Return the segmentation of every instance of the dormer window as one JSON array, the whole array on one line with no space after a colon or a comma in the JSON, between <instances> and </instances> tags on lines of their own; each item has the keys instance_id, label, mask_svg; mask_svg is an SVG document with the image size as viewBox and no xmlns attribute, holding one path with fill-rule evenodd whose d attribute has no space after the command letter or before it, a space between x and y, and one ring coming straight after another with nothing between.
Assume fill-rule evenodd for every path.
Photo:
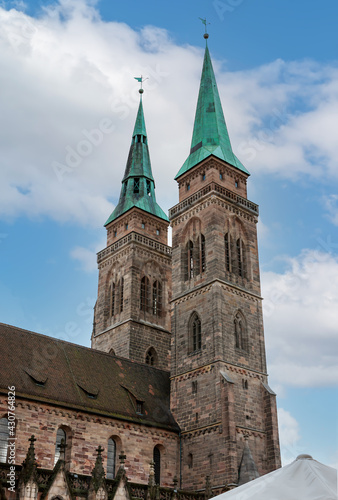
<instances>
[{"instance_id":1,"label":"dormer window","mask_svg":"<svg viewBox=\"0 0 338 500\"><path fill-rule=\"evenodd\" d=\"M141 401L137 400L136 403L136 413L139 415L143 415L143 401Z\"/></svg>"}]
</instances>

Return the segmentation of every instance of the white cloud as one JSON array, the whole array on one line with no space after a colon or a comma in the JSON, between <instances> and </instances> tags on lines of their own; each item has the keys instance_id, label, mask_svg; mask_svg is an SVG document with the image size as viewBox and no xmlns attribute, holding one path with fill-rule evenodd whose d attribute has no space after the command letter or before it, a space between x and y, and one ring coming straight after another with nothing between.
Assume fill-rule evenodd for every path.
<instances>
[{"instance_id":1,"label":"white cloud","mask_svg":"<svg viewBox=\"0 0 338 500\"><path fill-rule=\"evenodd\" d=\"M0 8L0 69L2 76L0 133L2 140L2 163L0 189L0 217L14 218L24 214L33 217L44 215L59 221L72 221L96 226L108 217L118 196L127 157L139 97L134 76L144 75L149 78L145 83L144 105L157 197L165 210L177 202L177 188L173 178L188 154L201 70L202 50L190 46L178 47L165 30L150 25L137 32L124 23L102 21L95 7L96 3L79 0L61 0L56 4L44 8L41 16L35 19L17 10ZM296 178L303 172L318 179L336 181L338 150L335 127L338 104L337 68L308 61L288 63L278 60L252 70L231 73L223 69L219 61L214 61L221 96L235 151L250 170L274 173L289 178ZM85 135L99 129L103 139L94 144ZM67 163L70 151L75 151L80 157L77 162ZM102 121L111 125L102 133Z\"/></svg>"},{"instance_id":2,"label":"white cloud","mask_svg":"<svg viewBox=\"0 0 338 500\"><path fill-rule=\"evenodd\" d=\"M337 335L338 313L338 256L318 251L305 250L297 257L287 259L288 269L283 273L266 272L262 273L262 291L265 298L263 303L270 375L273 383L283 386L311 387L326 385L338 385L338 339Z\"/></svg>"},{"instance_id":3,"label":"white cloud","mask_svg":"<svg viewBox=\"0 0 338 500\"><path fill-rule=\"evenodd\" d=\"M106 241L102 241L97 244L89 248L78 246L72 249L70 254L73 259L78 261L81 264L81 268L85 271L89 273L93 272L97 272L97 253L103 249L106 245Z\"/></svg>"},{"instance_id":4,"label":"white cloud","mask_svg":"<svg viewBox=\"0 0 338 500\"><path fill-rule=\"evenodd\" d=\"M332 194L327 196L323 199L324 205L327 211L327 214L329 218L334 225L338 226L338 195L336 194Z\"/></svg>"},{"instance_id":5,"label":"white cloud","mask_svg":"<svg viewBox=\"0 0 338 500\"><path fill-rule=\"evenodd\" d=\"M299 442L301 437L299 431L299 425L296 419L287 411L282 408L278 408L278 418L279 434L281 451L282 461L283 466L284 466L296 459L299 454L304 453L299 446Z\"/></svg>"}]
</instances>

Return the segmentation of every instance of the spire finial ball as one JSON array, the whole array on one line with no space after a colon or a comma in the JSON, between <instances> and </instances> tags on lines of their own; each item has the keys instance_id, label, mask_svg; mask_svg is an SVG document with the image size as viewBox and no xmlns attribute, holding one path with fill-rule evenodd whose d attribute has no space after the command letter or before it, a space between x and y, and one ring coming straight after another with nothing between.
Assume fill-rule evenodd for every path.
<instances>
[{"instance_id":1,"label":"spire finial ball","mask_svg":"<svg viewBox=\"0 0 338 500\"><path fill-rule=\"evenodd\" d=\"M141 88L140 90L139 88L139 93L142 94L143 94L144 90Z\"/></svg>"},{"instance_id":2,"label":"spire finial ball","mask_svg":"<svg viewBox=\"0 0 338 500\"><path fill-rule=\"evenodd\" d=\"M208 39L209 38L209 34L207 33L206 33L203 35L205 39Z\"/></svg>"}]
</instances>

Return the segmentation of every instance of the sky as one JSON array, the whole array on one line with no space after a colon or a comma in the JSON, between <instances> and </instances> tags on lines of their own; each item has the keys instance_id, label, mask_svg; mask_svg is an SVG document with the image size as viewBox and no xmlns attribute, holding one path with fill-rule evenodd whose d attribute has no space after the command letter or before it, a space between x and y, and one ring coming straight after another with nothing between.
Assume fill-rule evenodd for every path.
<instances>
[{"instance_id":1,"label":"sky","mask_svg":"<svg viewBox=\"0 0 338 500\"><path fill-rule=\"evenodd\" d=\"M133 77L144 75L144 109L157 201L165 211L179 202L175 175L188 157L204 51L203 26L198 17L207 18L210 49L224 111L234 152L250 172L247 198L260 205L259 246L269 383L277 394L283 464L293 461L299 453L308 453L321 462L338 468L338 123L338 67L336 30L338 6L335 0L254 0L116 1L110 0L0 1L0 321L90 347L93 312L97 291L96 253L106 246L106 231L103 226L118 199L138 105L138 85Z\"/></svg>"}]
</instances>

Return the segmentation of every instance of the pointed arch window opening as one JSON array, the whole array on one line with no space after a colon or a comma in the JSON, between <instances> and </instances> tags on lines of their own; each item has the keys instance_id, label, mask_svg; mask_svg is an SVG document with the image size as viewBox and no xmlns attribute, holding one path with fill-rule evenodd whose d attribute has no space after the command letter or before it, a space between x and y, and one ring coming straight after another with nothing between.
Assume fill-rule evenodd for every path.
<instances>
[{"instance_id":1,"label":"pointed arch window opening","mask_svg":"<svg viewBox=\"0 0 338 500\"><path fill-rule=\"evenodd\" d=\"M155 281L153 284L152 308L152 311L155 316L161 316L162 310L162 285L160 281Z\"/></svg>"},{"instance_id":2,"label":"pointed arch window opening","mask_svg":"<svg viewBox=\"0 0 338 500\"><path fill-rule=\"evenodd\" d=\"M236 242L237 260L237 268L238 274L240 277L244 277L244 268L243 249L243 243L241 239L239 237Z\"/></svg>"},{"instance_id":3,"label":"pointed arch window opening","mask_svg":"<svg viewBox=\"0 0 338 500\"><path fill-rule=\"evenodd\" d=\"M110 438L109 438L108 442L107 457L107 479L113 479L115 478L116 458L116 443L114 439Z\"/></svg>"},{"instance_id":4,"label":"pointed arch window opening","mask_svg":"<svg viewBox=\"0 0 338 500\"><path fill-rule=\"evenodd\" d=\"M145 360L146 364L150 365L151 366L156 366L157 364L157 354L156 350L152 347L150 348L149 348L146 354Z\"/></svg>"},{"instance_id":5,"label":"pointed arch window opening","mask_svg":"<svg viewBox=\"0 0 338 500\"><path fill-rule=\"evenodd\" d=\"M0 419L0 463L6 463L7 461L8 448L9 430L8 421L6 417Z\"/></svg>"},{"instance_id":6,"label":"pointed arch window opening","mask_svg":"<svg viewBox=\"0 0 338 500\"><path fill-rule=\"evenodd\" d=\"M155 476L155 484L160 485L161 475L161 454L160 450L158 446L155 446L153 453L154 468Z\"/></svg>"},{"instance_id":7,"label":"pointed arch window opening","mask_svg":"<svg viewBox=\"0 0 338 500\"><path fill-rule=\"evenodd\" d=\"M112 317L115 315L116 301L116 286L114 282L113 282L111 286L111 315Z\"/></svg>"},{"instance_id":8,"label":"pointed arch window opening","mask_svg":"<svg viewBox=\"0 0 338 500\"><path fill-rule=\"evenodd\" d=\"M63 440L64 447L65 446L67 446L67 436L65 431L61 428L60 427L57 431L56 439L55 450L54 465L56 464L60 457L60 448L62 440Z\"/></svg>"},{"instance_id":9,"label":"pointed arch window opening","mask_svg":"<svg viewBox=\"0 0 338 500\"><path fill-rule=\"evenodd\" d=\"M188 276L189 278L193 278L194 276L194 246L192 241L190 240L189 239L188 246Z\"/></svg>"},{"instance_id":10,"label":"pointed arch window opening","mask_svg":"<svg viewBox=\"0 0 338 500\"><path fill-rule=\"evenodd\" d=\"M191 320L190 325L191 350L193 352L200 351L202 346L201 337L201 321L197 314L195 313L194 313Z\"/></svg>"},{"instance_id":11,"label":"pointed arch window opening","mask_svg":"<svg viewBox=\"0 0 338 500\"><path fill-rule=\"evenodd\" d=\"M205 248L205 238L203 234L201 236L201 254L200 258L201 266L201 273L205 272L206 268Z\"/></svg>"},{"instance_id":12,"label":"pointed arch window opening","mask_svg":"<svg viewBox=\"0 0 338 500\"><path fill-rule=\"evenodd\" d=\"M120 298L119 309L120 313L124 312L123 311L124 305L124 278L121 278L120 282L119 283L119 300Z\"/></svg>"},{"instance_id":13,"label":"pointed arch window opening","mask_svg":"<svg viewBox=\"0 0 338 500\"><path fill-rule=\"evenodd\" d=\"M235 342L236 348L243 350L247 350L246 328L244 320L241 313L237 313L234 320Z\"/></svg>"},{"instance_id":14,"label":"pointed arch window opening","mask_svg":"<svg viewBox=\"0 0 338 500\"><path fill-rule=\"evenodd\" d=\"M149 279L145 276L141 279L140 296L140 310L146 312L148 312L149 306Z\"/></svg>"},{"instance_id":15,"label":"pointed arch window opening","mask_svg":"<svg viewBox=\"0 0 338 500\"><path fill-rule=\"evenodd\" d=\"M226 271L231 272L232 267L231 266L231 238L229 234L230 233L226 233L224 238L225 246L225 265Z\"/></svg>"}]
</instances>

